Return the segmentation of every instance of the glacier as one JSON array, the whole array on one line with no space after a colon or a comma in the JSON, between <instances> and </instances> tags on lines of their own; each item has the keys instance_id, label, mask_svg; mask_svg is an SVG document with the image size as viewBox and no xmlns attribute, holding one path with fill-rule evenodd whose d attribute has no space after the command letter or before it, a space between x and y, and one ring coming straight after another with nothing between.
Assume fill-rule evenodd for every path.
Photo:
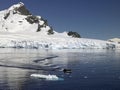
<instances>
[{"instance_id":1,"label":"glacier","mask_svg":"<svg viewBox=\"0 0 120 90\"><path fill-rule=\"evenodd\" d=\"M44 49L115 49L119 48L120 45L116 43L112 42L111 42L100 40L93 39L79 38L65 37L63 34L63 37L59 37L59 35L57 38L57 35L50 36L46 35L37 35L35 32L33 36L33 33L30 34L30 32L28 35L24 34L12 34L14 33L10 34L11 33L7 34L3 33L5 34L0 34L0 48L27 48Z\"/></svg>"},{"instance_id":2,"label":"glacier","mask_svg":"<svg viewBox=\"0 0 120 90\"><path fill-rule=\"evenodd\" d=\"M52 30L51 26L48 25L47 21L40 16L36 16L31 14L25 7L25 5L21 2L19 3L14 5L7 9L0 11L0 48L24 48L47 49L120 49L120 44L113 42L106 41L102 40L93 39L81 38L76 38L69 36L68 36L67 32L59 33L54 30ZM48 32L50 29L54 34L49 35Z\"/></svg>"}]
</instances>

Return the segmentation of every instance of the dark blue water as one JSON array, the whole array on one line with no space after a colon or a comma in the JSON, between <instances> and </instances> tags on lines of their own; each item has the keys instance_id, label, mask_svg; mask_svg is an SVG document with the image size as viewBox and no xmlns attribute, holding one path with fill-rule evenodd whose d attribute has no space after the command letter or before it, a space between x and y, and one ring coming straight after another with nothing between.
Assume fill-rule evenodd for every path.
<instances>
[{"instance_id":1,"label":"dark blue water","mask_svg":"<svg viewBox=\"0 0 120 90\"><path fill-rule=\"evenodd\" d=\"M45 50L25 49L0 49L0 90L120 90L120 51L118 50L85 50L87 49L81 50ZM50 81L32 77L30 75L34 73L39 74L49 75L48 74L56 75L59 77L65 79L63 80L54 81ZM72 69L72 73L65 73L61 70L64 68Z\"/></svg>"}]
</instances>

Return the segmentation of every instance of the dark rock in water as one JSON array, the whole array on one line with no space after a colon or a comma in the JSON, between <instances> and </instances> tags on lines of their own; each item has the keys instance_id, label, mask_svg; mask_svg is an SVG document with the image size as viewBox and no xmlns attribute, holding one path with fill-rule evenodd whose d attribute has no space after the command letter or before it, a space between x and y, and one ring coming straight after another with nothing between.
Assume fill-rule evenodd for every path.
<instances>
[{"instance_id":1,"label":"dark rock in water","mask_svg":"<svg viewBox=\"0 0 120 90\"><path fill-rule=\"evenodd\" d=\"M70 69L63 69L63 72L66 73L72 73L72 70Z\"/></svg>"}]
</instances>

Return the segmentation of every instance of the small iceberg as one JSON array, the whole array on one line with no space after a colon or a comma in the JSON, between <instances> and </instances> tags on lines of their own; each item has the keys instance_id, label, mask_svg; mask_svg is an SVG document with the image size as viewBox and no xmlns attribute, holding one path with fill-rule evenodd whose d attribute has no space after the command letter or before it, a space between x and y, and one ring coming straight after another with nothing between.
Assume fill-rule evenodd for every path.
<instances>
[{"instance_id":1,"label":"small iceberg","mask_svg":"<svg viewBox=\"0 0 120 90\"><path fill-rule=\"evenodd\" d=\"M37 74L32 74L29 76L38 78L42 79L55 81L60 80L65 80L62 78L60 78L55 75L52 75L48 74L50 75Z\"/></svg>"}]
</instances>

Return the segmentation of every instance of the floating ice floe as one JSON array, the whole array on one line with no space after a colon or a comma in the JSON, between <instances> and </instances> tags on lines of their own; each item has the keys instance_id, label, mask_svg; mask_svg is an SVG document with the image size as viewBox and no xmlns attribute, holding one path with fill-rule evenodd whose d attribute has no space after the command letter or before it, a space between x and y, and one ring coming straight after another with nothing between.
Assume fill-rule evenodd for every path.
<instances>
[{"instance_id":1,"label":"floating ice floe","mask_svg":"<svg viewBox=\"0 0 120 90\"><path fill-rule=\"evenodd\" d=\"M60 80L65 80L62 78L60 78L55 75L52 75L48 74L50 75L37 74L32 74L29 76L38 78L42 79L55 81Z\"/></svg>"}]
</instances>

